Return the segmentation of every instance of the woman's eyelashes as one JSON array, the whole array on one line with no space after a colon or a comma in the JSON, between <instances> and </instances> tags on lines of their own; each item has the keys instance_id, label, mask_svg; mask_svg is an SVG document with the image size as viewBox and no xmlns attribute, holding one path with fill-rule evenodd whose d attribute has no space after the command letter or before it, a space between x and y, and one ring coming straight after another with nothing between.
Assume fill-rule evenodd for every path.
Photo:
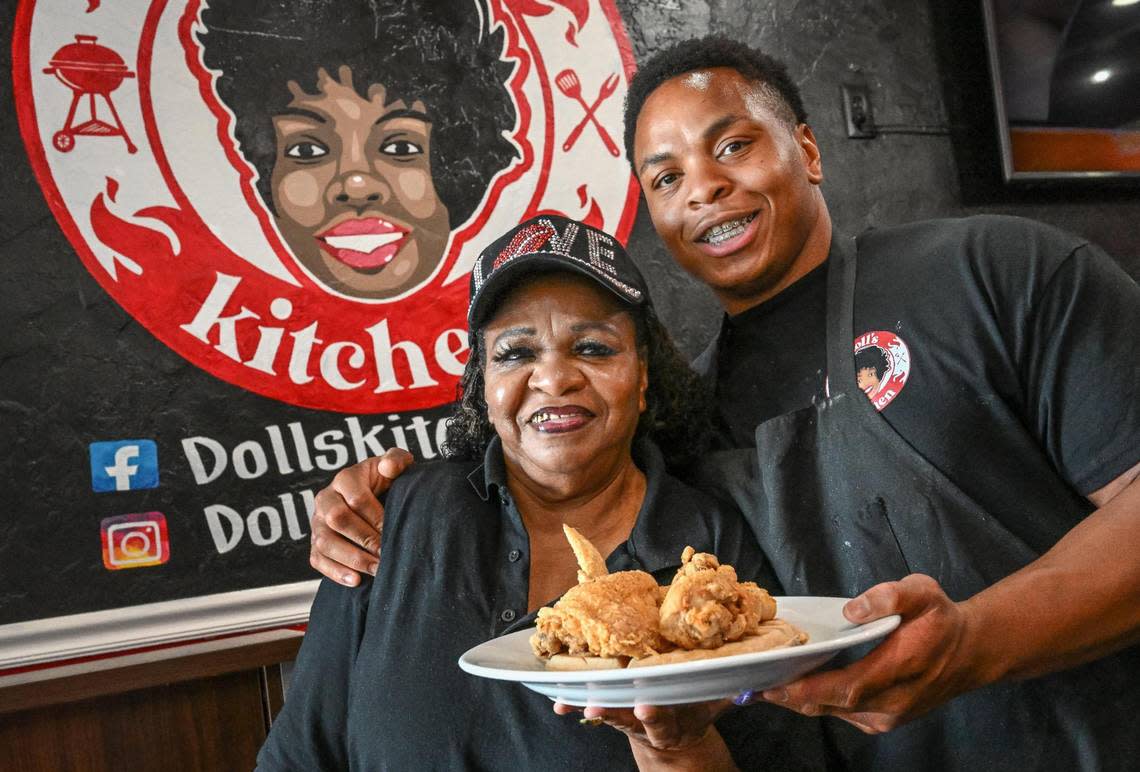
<instances>
[{"instance_id":1,"label":"woman's eyelashes","mask_svg":"<svg viewBox=\"0 0 1140 772\"><path fill-rule=\"evenodd\" d=\"M491 360L497 364L508 364L533 359L535 354L534 349L526 346L516 345L506 345L496 348Z\"/></svg>"},{"instance_id":2,"label":"woman's eyelashes","mask_svg":"<svg viewBox=\"0 0 1140 772\"><path fill-rule=\"evenodd\" d=\"M541 350L533 346L520 344L507 344L496 348L492 355L492 361L497 364L507 364L530 361L536 358ZM613 356L617 353L616 349L603 342L590 339L583 339L573 343L570 349L574 356L590 359L605 358Z\"/></svg>"},{"instance_id":3,"label":"woman's eyelashes","mask_svg":"<svg viewBox=\"0 0 1140 772\"><path fill-rule=\"evenodd\" d=\"M614 355L616 353L615 349L608 345L599 341L588 340L584 340L577 343L574 348L575 352L581 356L590 357L606 357Z\"/></svg>"},{"instance_id":4,"label":"woman's eyelashes","mask_svg":"<svg viewBox=\"0 0 1140 772\"><path fill-rule=\"evenodd\" d=\"M381 153L400 158L410 158L424 153L423 148L418 144L406 139L392 139L383 143L380 148Z\"/></svg>"},{"instance_id":5,"label":"woman's eyelashes","mask_svg":"<svg viewBox=\"0 0 1140 772\"><path fill-rule=\"evenodd\" d=\"M285 156L296 161L314 161L329 155L330 149L323 143L314 139L304 139L286 145L284 151ZM392 157L397 160L413 160L425 153L422 145L407 139L388 139L379 145L380 153Z\"/></svg>"},{"instance_id":6,"label":"woman's eyelashes","mask_svg":"<svg viewBox=\"0 0 1140 772\"><path fill-rule=\"evenodd\" d=\"M314 140L305 140L287 145L285 152L285 156L297 160L305 161L318 159L327 155L329 152L328 148L323 144Z\"/></svg>"}]
</instances>

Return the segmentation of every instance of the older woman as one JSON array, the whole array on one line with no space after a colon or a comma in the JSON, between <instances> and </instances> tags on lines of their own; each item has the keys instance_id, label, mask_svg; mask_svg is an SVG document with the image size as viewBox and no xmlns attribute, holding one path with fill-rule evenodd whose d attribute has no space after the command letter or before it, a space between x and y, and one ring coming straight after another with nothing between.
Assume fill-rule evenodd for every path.
<instances>
[{"instance_id":1,"label":"older woman","mask_svg":"<svg viewBox=\"0 0 1140 772\"><path fill-rule=\"evenodd\" d=\"M536 611L576 583L576 562L562 534L563 523L575 527L600 548L611 571L641 568L667 583L687 543L740 567L744 579L765 563L739 517L716 510L703 496L666 474L662 450L676 457L700 450L692 439L706 422L700 388L653 313L643 279L620 245L604 233L563 218L542 217L518 226L483 252L473 272L469 318L471 350L456 416L449 427L446 461L416 465L394 482L385 500L384 559L375 578L350 589L325 580L316 598L286 704L259 756L259 769L581 768L614 770L648 760L655 751L609 729L585 730L574 719L553 714L547 699L516 685L461 674L455 662L466 649L489 638L531 625ZM677 753L697 757L701 766L732 763L722 737L713 730L700 743Z\"/></svg>"}]
</instances>

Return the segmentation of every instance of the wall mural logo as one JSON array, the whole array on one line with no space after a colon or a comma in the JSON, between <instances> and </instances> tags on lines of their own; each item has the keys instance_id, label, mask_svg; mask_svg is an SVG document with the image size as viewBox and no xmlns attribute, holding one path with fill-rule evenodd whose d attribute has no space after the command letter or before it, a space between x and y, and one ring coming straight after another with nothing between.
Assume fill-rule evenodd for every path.
<instances>
[{"instance_id":1,"label":"wall mural logo","mask_svg":"<svg viewBox=\"0 0 1140 772\"><path fill-rule=\"evenodd\" d=\"M636 212L637 188L619 148L621 105L634 62L613 0L26 0L20 5L13 43L15 100L28 155L58 221L93 276L140 324L195 365L233 384L291 404L345 412L415 411L452 401L466 354L465 316L468 275L479 251L491 239L528 216L552 212L587 221L625 240Z\"/></svg>"},{"instance_id":2,"label":"wall mural logo","mask_svg":"<svg viewBox=\"0 0 1140 772\"><path fill-rule=\"evenodd\" d=\"M888 331L874 331L865 333L855 338L854 347L857 386L868 396L877 411L881 411L900 394L908 379L910 370L910 357L908 347L900 337Z\"/></svg>"}]
</instances>

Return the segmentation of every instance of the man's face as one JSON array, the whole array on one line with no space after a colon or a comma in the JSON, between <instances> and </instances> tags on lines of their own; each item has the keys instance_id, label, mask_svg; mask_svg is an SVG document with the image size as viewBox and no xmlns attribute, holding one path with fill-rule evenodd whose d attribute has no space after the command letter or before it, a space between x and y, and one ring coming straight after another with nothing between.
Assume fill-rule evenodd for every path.
<instances>
[{"instance_id":1,"label":"man's face","mask_svg":"<svg viewBox=\"0 0 1140 772\"><path fill-rule=\"evenodd\" d=\"M441 263L450 233L449 214L434 188L430 165L431 128L422 103L387 102L383 85L373 84L367 91L368 99L361 98L353 87L351 70L341 67L336 79L321 71L316 95L306 93L293 81L289 85L294 97L285 113L273 117L278 151L272 174L272 193L280 232L300 262L314 278L342 294L367 300L396 297L426 281Z\"/></svg>"},{"instance_id":2,"label":"man's face","mask_svg":"<svg viewBox=\"0 0 1140 772\"><path fill-rule=\"evenodd\" d=\"M680 266L713 289L729 314L738 313L778 293L824 260L830 243L830 221L818 187L823 178L820 155L811 130L805 125L794 126L778 112L776 99L732 68L716 68L683 74L660 85L647 99L638 118L634 141L634 163L656 230Z\"/></svg>"}]
</instances>

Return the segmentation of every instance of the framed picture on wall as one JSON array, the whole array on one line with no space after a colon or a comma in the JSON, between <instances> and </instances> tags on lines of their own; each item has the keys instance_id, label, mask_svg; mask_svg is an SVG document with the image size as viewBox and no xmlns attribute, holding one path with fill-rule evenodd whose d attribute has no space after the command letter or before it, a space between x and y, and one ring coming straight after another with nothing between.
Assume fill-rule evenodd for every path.
<instances>
[{"instance_id":1,"label":"framed picture on wall","mask_svg":"<svg viewBox=\"0 0 1140 772\"><path fill-rule=\"evenodd\" d=\"M1140 181L1140 0L983 0L987 52L992 80L1004 178L1007 183L1058 180Z\"/></svg>"}]
</instances>

